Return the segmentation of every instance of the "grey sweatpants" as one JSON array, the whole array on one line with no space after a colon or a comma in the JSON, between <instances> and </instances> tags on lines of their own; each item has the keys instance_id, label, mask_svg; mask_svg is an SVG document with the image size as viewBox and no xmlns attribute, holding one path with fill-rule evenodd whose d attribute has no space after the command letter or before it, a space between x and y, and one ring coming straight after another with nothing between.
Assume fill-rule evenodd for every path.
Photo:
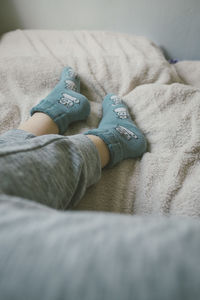
<instances>
[{"instance_id":1,"label":"grey sweatpants","mask_svg":"<svg viewBox=\"0 0 200 300\"><path fill-rule=\"evenodd\" d=\"M0 194L10 195L32 200L57 209L63 209L70 208L76 205L85 193L87 187L97 182L101 176L101 166L99 154L94 144L84 135L80 134L68 137L54 134L39 136L35 136L22 130L14 129L0 135Z\"/></svg>"}]
</instances>

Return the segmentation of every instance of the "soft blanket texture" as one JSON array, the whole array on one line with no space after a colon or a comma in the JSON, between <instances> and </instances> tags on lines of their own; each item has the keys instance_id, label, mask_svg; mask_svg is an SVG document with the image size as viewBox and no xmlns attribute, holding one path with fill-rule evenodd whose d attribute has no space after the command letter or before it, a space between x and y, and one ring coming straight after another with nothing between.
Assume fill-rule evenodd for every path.
<instances>
[{"instance_id":1,"label":"soft blanket texture","mask_svg":"<svg viewBox=\"0 0 200 300\"><path fill-rule=\"evenodd\" d=\"M100 182L89 189L77 208L79 210L98 210L138 214L162 214L200 216L200 203L199 199L200 189L199 183L200 171L199 157L200 143L200 97L199 82L194 74L191 78L184 70L184 65L170 65L166 60L160 50L154 43L143 37L107 32L69 31L44 31L19 30L5 34L0 40L0 105L1 109L0 124L1 133L16 126L22 121L28 118L30 108L48 94L58 81L62 68L67 65L72 66L81 76L81 91L91 102L91 114L87 121L74 124L66 131L69 135L83 132L88 129L96 127L101 119L101 103L104 96L111 92L122 96L128 106L132 117L136 124L144 133L148 141L148 151L141 159L133 160L127 160L110 170L104 170ZM194 63L194 67L199 70L199 62ZM193 86L187 84L187 79L189 84L193 81Z\"/></svg>"},{"instance_id":2,"label":"soft blanket texture","mask_svg":"<svg viewBox=\"0 0 200 300\"><path fill-rule=\"evenodd\" d=\"M199 219L184 217L154 217L131 216L107 213L57 211L33 202L10 196L0 195L0 299L5 300L103 300L198 300L200 295L200 241L199 237L200 225Z\"/></svg>"}]
</instances>

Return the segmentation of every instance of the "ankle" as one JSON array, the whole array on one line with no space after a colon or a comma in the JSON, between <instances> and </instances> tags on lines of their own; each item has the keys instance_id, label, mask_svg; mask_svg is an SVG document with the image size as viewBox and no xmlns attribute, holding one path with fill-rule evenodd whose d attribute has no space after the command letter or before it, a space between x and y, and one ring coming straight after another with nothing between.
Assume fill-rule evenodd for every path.
<instances>
[{"instance_id":1,"label":"ankle","mask_svg":"<svg viewBox=\"0 0 200 300\"><path fill-rule=\"evenodd\" d=\"M58 134L59 132L59 130L57 125L49 116L44 113L40 112L35 112L28 120L21 124L20 125L18 128L31 133L37 136L48 134Z\"/></svg>"},{"instance_id":2,"label":"ankle","mask_svg":"<svg viewBox=\"0 0 200 300\"><path fill-rule=\"evenodd\" d=\"M99 153L101 161L101 167L103 168L109 163L110 159L110 153L108 148L104 141L99 137L94 135L87 135L87 136L95 145Z\"/></svg>"}]
</instances>

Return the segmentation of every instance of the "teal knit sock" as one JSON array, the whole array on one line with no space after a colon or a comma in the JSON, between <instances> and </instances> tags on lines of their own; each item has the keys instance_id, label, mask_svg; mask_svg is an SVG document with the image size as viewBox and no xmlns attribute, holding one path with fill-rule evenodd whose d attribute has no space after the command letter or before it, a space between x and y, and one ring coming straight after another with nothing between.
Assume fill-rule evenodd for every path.
<instances>
[{"instance_id":1,"label":"teal knit sock","mask_svg":"<svg viewBox=\"0 0 200 300\"><path fill-rule=\"evenodd\" d=\"M35 112L42 112L48 115L58 126L59 130L59 134L64 134L67 129L68 125L73 122L81 120L85 120L88 116L90 112L90 105L88 99L80 93L80 80L78 76L71 67L67 67L63 69L60 81L55 87L49 95L38 104L30 110L31 117Z\"/></svg>"},{"instance_id":2,"label":"teal knit sock","mask_svg":"<svg viewBox=\"0 0 200 300\"><path fill-rule=\"evenodd\" d=\"M141 156L146 150L146 139L142 133L136 126L131 119L126 104L117 96L113 94L109 94L104 98L103 105L103 117L97 129L89 130L83 134L90 135L94 135L98 136L105 142L108 147L110 154L110 161L107 167L111 167L123 160L129 158L136 158Z\"/></svg>"}]
</instances>

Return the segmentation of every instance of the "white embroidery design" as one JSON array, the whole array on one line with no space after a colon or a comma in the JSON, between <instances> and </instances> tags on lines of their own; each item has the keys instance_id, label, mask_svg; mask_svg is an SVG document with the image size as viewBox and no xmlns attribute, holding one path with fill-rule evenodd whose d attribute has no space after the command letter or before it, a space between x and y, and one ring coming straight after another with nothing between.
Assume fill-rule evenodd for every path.
<instances>
[{"instance_id":1,"label":"white embroidery design","mask_svg":"<svg viewBox=\"0 0 200 300\"><path fill-rule=\"evenodd\" d=\"M68 107L69 108L73 106L75 104L79 104L80 102L80 100L72 96L67 94L63 94L63 97L59 100L58 101L59 103L64 105Z\"/></svg>"},{"instance_id":2,"label":"white embroidery design","mask_svg":"<svg viewBox=\"0 0 200 300\"><path fill-rule=\"evenodd\" d=\"M67 80L65 81L66 85L65 87L68 89L70 89L76 91L77 89L76 90L76 85L73 81L69 80Z\"/></svg>"},{"instance_id":3,"label":"white embroidery design","mask_svg":"<svg viewBox=\"0 0 200 300\"><path fill-rule=\"evenodd\" d=\"M122 99L115 95L113 95L109 98L112 100L113 104L112 105L114 106L122 103Z\"/></svg>"},{"instance_id":4,"label":"white embroidery design","mask_svg":"<svg viewBox=\"0 0 200 300\"><path fill-rule=\"evenodd\" d=\"M133 132L126 128L122 126L119 126L115 128L118 132L128 140L130 140L132 138L138 139L138 136Z\"/></svg>"},{"instance_id":5,"label":"white embroidery design","mask_svg":"<svg viewBox=\"0 0 200 300\"><path fill-rule=\"evenodd\" d=\"M69 68L68 73L70 78L72 79L76 79L78 75L72 68Z\"/></svg>"},{"instance_id":6,"label":"white embroidery design","mask_svg":"<svg viewBox=\"0 0 200 300\"><path fill-rule=\"evenodd\" d=\"M120 107L115 109L114 108L114 112L118 115L116 116L121 119L125 119L129 118L129 114L126 108L124 107Z\"/></svg>"}]
</instances>

